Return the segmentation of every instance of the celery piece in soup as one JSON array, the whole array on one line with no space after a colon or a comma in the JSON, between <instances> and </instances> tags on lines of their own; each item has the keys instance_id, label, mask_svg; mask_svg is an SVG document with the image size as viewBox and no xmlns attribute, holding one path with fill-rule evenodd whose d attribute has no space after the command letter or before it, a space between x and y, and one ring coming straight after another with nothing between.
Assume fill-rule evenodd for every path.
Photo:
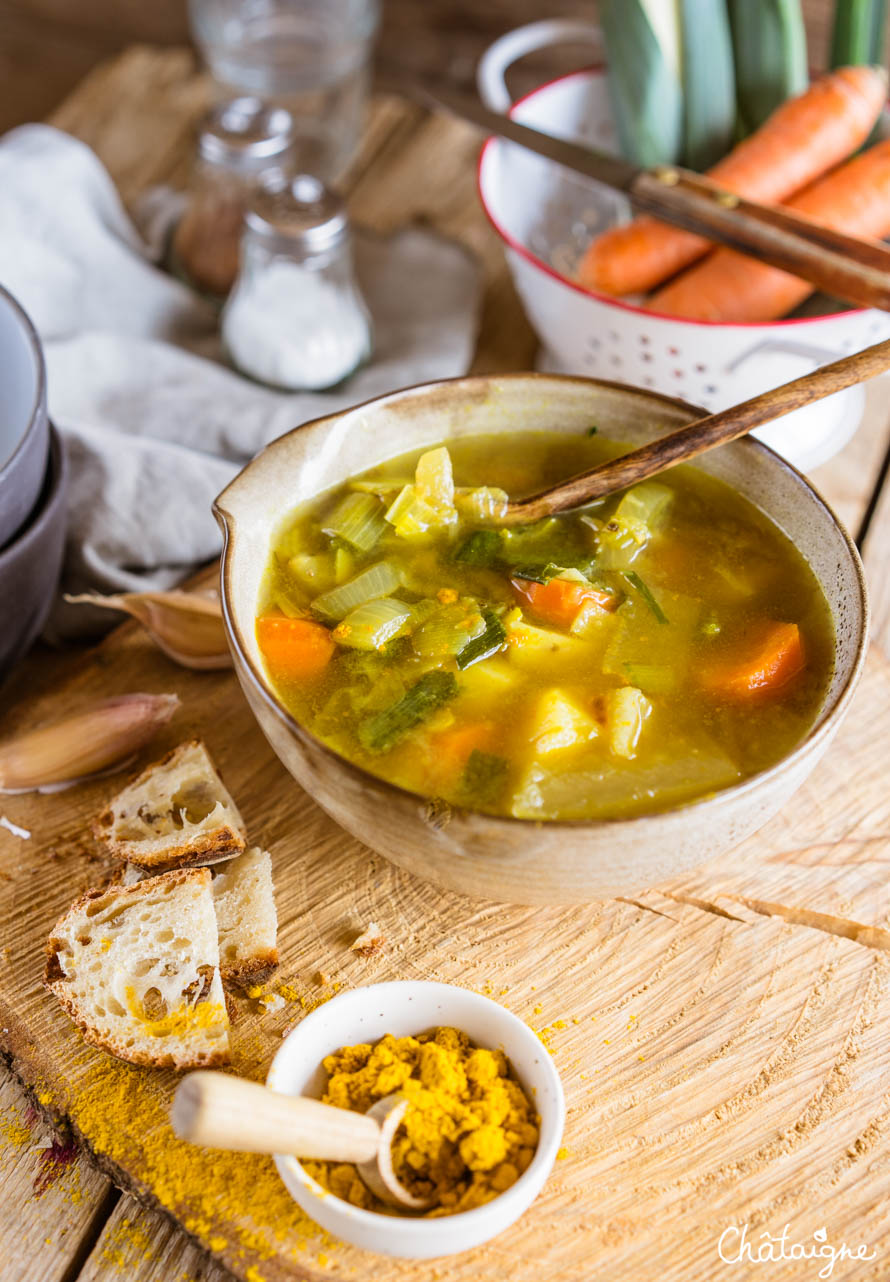
<instances>
[{"instance_id":1,"label":"celery piece in soup","mask_svg":"<svg viewBox=\"0 0 890 1282\"><path fill-rule=\"evenodd\" d=\"M347 582L315 598L311 606L312 610L323 617L332 620L340 620L353 609L368 601L387 596L401 585L401 575L394 565L386 561L380 561L369 567Z\"/></svg>"},{"instance_id":2,"label":"celery piece in soup","mask_svg":"<svg viewBox=\"0 0 890 1282\"><path fill-rule=\"evenodd\" d=\"M504 757L474 749L469 758L461 779L460 791L469 803L479 805L492 805L497 802L504 788L510 764Z\"/></svg>"},{"instance_id":3,"label":"celery piece in soup","mask_svg":"<svg viewBox=\"0 0 890 1282\"><path fill-rule=\"evenodd\" d=\"M326 520L322 524L323 531L329 535L338 537L361 552L367 552L373 549L387 528L382 501L372 495L353 492L343 497Z\"/></svg>"},{"instance_id":4,"label":"celery piece in soup","mask_svg":"<svg viewBox=\"0 0 890 1282\"><path fill-rule=\"evenodd\" d=\"M412 644L419 655L429 656L459 655L469 643L483 635L486 629L485 621L476 601L464 598L454 603L440 606L412 635Z\"/></svg>"},{"instance_id":5,"label":"celery piece in soup","mask_svg":"<svg viewBox=\"0 0 890 1282\"><path fill-rule=\"evenodd\" d=\"M366 602L349 613L334 629L332 635L339 645L362 650L379 650L389 641L405 633L413 620L411 607L402 602L386 598Z\"/></svg>"}]
</instances>

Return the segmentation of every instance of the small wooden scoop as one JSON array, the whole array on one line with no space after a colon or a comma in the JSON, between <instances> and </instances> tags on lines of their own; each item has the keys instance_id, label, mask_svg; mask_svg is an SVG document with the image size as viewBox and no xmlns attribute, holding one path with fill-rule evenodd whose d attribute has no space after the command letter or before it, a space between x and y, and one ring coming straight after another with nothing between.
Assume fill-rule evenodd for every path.
<instances>
[{"instance_id":1,"label":"small wooden scoop","mask_svg":"<svg viewBox=\"0 0 890 1282\"><path fill-rule=\"evenodd\" d=\"M171 1124L178 1138L206 1147L266 1154L291 1154L298 1157L354 1163L365 1185L381 1200L404 1209L423 1210L435 1205L436 1200L415 1197L397 1178L392 1166L391 1143L409 1102L397 1093L384 1097L363 1114L331 1106L307 1097L282 1095L254 1082L213 1071L197 1071L186 1076L178 1086L170 1111Z\"/></svg>"},{"instance_id":2,"label":"small wooden scoop","mask_svg":"<svg viewBox=\"0 0 890 1282\"><path fill-rule=\"evenodd\" d=\"M715 447L732 441L754 429L804 406L890 369L890 339L821 367L802 377L768 391L738 405L689 423L637 449L526 498L509 502L498 522L507 525L532 522L547 516L579 507L644 480Z\"/></svg>"}]
</instances>

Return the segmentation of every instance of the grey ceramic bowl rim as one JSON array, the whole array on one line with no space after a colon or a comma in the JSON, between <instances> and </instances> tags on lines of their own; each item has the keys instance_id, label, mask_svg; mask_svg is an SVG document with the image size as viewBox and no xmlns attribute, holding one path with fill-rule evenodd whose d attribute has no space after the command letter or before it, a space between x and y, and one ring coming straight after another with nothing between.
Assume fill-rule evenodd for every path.
<instances>
[{"instance_id":1,"label":"grey ceramic bowl rim","mask_svg":"<svg viewBox=\"0 0 890 1282\"><path fill-rule=\"evenodd\" d=\"M37 374L35 396L30 412L27 425L11 455L0 466L0 477L14 466L29 447L31 438L37 427L40 417L40 409L45 404L47 383L45 362L42 349L36 329L29 316L17 299L0 283L0 299L10 306L19 321L34 356Z\"/></svg>"},{"instance_id":2,"label":"grey ceramic bowl rim","mask_svg":"<svg viewBox=\"0 0 890 1282\"><path fill-rule=\"evenodd\" d=\"M67 473L67 460L63 439L51 421L49 427L49 447L48 464L35 507L25 525L0 552L0 574L40 539L47 525L54 519L59 498L63 492Z\"/></svg>"},{"instance_id":3,"label":"grey ceramic bowl rim","mask_svg":"<svg viewBox=\"0 0 890 1282\"><path fill-rule=\"evenodd\" d=\"M864 667L868 644L870 609L864 570L855 542L830 506L800 471L764 443L747 436L733 443L746 450L764 452L776 468L786 471L810 495L840 533L856 572L862 622L851 670L831 709L790 752L773 765L731 786L681 804L641 815L597 820L534 820L472 811L492 823L576 830L620 824L642 827L658 823L670 815L714 804L726 798L739 799L785 771L790 765L833 734L837 722L843 717ZM230 578L235 533L230 516L220 504L227 490L252 466L259 453L215 499L211 508L222 529L224 541L220 573L222 618L229 643L261 699L294 738L312 746L359 782L370 781L393 794L423 805L432 800L365 770L337 752L292 717L267 686L250 657L230 607ZM274 448L282 441L310 427L410 392L478 384L497 378L497 382L527 380L610 388L646 401L655 400L688 413L692 418L705 415L703 410L683 400L615 381L580 376L517 371L503 374L463 376L408 386L300 424L267 444L259 454Z\"/></svg>"}]
</instances>

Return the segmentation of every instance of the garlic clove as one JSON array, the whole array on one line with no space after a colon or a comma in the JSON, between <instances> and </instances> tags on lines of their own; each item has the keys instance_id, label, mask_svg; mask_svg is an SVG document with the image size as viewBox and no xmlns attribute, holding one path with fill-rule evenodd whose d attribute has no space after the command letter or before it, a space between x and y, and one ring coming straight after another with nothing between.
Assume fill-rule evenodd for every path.
<instances>
[{"instance_id":1,"label":"garlic clove","mask_svg":"<svg viewBox=\"0 0 890 1282\"><path fill-rule=\"evenodd\" d=\"M143 747L172 717L180 702L176 694L131 693L91 704L70 716L0 743L0 792L54 791L124 763Z\"/></svg>"},{"instance_id":2,"label":"garlic clove","mask_svg":"<svg viewBox=\"0 0 890 1282\"><path fill-rule=\"evenodd\" d=\"M82 603L126 612L141 623L161 650L171 659L183 666L206 670L230 667L232 662L226 641L219 602L208 597L177 590L165 592L130 593L105 596L98 594L65 595L65 601L74 604Z\"/></svg>"}]
</instances>

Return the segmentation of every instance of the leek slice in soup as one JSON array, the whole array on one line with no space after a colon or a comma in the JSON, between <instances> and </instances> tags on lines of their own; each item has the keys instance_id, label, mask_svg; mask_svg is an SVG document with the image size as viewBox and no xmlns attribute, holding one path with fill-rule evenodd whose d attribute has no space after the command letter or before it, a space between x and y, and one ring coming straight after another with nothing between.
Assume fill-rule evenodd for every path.
<instances>
[{"instance_id":1,"label":"leek slice in soup","mask_svg":"<svg viewBox=\"0 0 890 1282\"><path fill-rule=\"evenodd\" d=\"M477 436L396 458L283 517L261 589L256 632L270 680L292 716L340 753L372 773L418 794L501 815L530 820L619 818L680 805L727 787L777 762L804 737L818 713L832 674L834 638L830 611L812 571L790 541L764 514L723 483L686 466L581 510L520 527L497 528L497 515L509 494L527 493L597 463L620 448L599 438L522 433L509 437Z\"/></svg>"}]
</instances>

